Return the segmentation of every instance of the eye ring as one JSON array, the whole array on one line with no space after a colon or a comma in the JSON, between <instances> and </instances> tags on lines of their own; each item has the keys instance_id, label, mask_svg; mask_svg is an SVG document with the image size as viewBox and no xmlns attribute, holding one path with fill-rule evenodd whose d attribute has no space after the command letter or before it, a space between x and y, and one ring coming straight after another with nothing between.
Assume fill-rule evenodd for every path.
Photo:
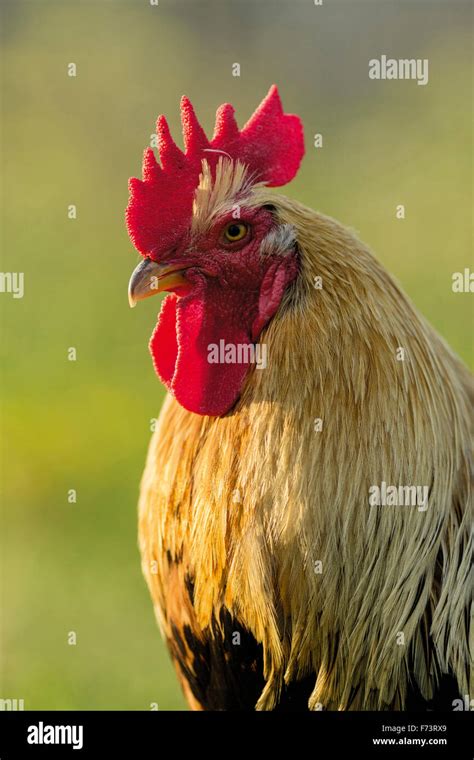
<instances>
[{"instance_id":1,"label":"eye ring","mask_svg":"<svg viewBox=\"0 0 474 760\"><path fill-rule=\"evenodd\" d=\"M224 229L223 233L225 241L230 243L239 242L245 238L249 231L249 227L246 223L237 221L233 221L227 225Z\"/></svg>"}]
</instances>

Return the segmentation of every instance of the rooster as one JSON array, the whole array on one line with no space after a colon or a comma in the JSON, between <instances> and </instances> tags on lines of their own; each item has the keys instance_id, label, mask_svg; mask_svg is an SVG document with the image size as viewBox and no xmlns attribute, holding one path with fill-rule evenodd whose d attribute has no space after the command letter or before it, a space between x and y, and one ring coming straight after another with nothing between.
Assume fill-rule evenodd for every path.
<instances>
[{"instance_id":1,"label":"rooster","mask_svg":"<svg viewBox=\"0 0 474 760\"><path fill-rule=\"evenodd\" d=\"M129 286L130 303L167 290L149 347L157 374L169 392L149 448L139 503L139 541L143 569L157 617L189 705L194 710L360 710L452 709L452 699L469 694L472 533L470 503L472 456L470 421L474 394L471 375L362 242L338 222L270 190L293 179L305 152L301 119L284 111L275 85L241 131L229 103L218 108L214 137L209 141L186 97L181 101L184 153L174 144L165 118L157 120L159 164L152 149L145 150L142 180L131 179L126 221L132 242L144 258L132 275ZM404 504L399 494L425 496Z\"/></svg>"}]
</instances>

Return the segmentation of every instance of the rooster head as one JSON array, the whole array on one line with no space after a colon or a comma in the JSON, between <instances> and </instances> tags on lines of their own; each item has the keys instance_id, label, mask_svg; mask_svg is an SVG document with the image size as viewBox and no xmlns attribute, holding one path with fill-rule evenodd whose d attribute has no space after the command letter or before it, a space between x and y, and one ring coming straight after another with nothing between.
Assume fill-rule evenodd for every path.
<instances>
[{"instance_id":1,"label":"rooster head","mask_svg":"<svg viewBox=\"0 0 474 760\"><path fill-rule=\"evenodd\" d=\"M224 103L218 110L213 138L209 141L198 121L190 102L184 97L181 102L184 153L173 143L165 117L159 117L157 124L159 165L151 148L145 150L142 181L132 177L126 219L131 240L144 259L133 272L129 286L129 304L167 290L150 344L155 370L164 384L184 408L201 415L220 416L228 412L237 400L250 366L250 353L245 351L231 356L243 357L242 361L228 361L227 346L246 347L257 342L263 329L276 313L287 288L297 275L298 264L294 233L290 225L281 223L269 202L262 202L257 190L267 186L281 186L290 181L298 170L304 151L302 123L296 115L284 114L277 89L274 85L243 129L238 130L232 106ZM210 348L224 346L223 361L210 361Z\"/></svg>"}]
</instances>

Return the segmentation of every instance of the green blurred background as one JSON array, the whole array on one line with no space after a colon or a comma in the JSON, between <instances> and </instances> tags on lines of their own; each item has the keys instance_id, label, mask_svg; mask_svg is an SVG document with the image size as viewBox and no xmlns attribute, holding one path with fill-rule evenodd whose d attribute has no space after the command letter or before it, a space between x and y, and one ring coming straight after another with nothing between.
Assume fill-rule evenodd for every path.
<instances>
[{"instance_id":1,"label":"green blurred background","mask_svg":"<svg viewBox=\"0 0 474 760\"><path fill-rule=\"evenodd\" d=\"M325 1L321 8L309 1L211 2L99 2L2 1L2 145L2 271L25 272L25 298L0 294L2 371L1 668L0 698L24 698L26 709L147 709L156 702L161 710L184 708L184 702L155 623L136 548L136 499L150 433L150 419L157 416L163 397L146 348L159 304L153 300L130 312L126 296L128 277L139 258L128 240L123 221L129 175L139 175L143 148L148 144L157 114L164 112L179 139L178 102L184 92L191 98L206 129L212 131L214 110L221 102L232 101L242 125L273 83L278 83L286 109L303 116L308 152L299 176L284 192L354 227L401 283L417 305L469 365L473 363L470 296L451 292L451 273L472 265L472 180L470 4L454 1ZM412 81L370 81L367 60L381 56L429 58L429 84L423 88ZM323 133L324 149L313 148L313 134ZM406 220L396 220L395 206L406 206ZM77 220L67 219L68 205L77 205ZM67 348L77 348L77 362L67 361ZM76 63L77 78L67 77L67 64ZM77 504L68 503L67 490L77 489ZM241 63L241 78L231 76L234 62ZM67 645L69 631L76 631L77 646Z\"/></svg>"}]
</instances>

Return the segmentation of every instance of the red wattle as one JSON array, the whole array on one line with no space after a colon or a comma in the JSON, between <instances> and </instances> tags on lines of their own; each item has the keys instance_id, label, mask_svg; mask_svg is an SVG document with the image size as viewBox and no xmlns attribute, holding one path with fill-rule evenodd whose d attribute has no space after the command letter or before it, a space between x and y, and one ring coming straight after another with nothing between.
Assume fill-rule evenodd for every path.
<instances>
[{"instance_id":1,"label":"red wattle","mask_svg":"<svg viewBox=\"0 0 474 760\"><path fill-rule=\"evenodd\" d=\"M157 325L150 341L150 349L157 374L170 392L186 410L202 415L221 416L227 413L237 401L250 365L250 352L246 348L257 342L262 331L277 311L287 286L297 275L297 261L295 256L286 256L274 260L269 266L258 290L246 291L223 287L215 280L208 280L201 274L187 272L193 289L181 298L173 294L166 297L162 305ZM238 360L234 363L226 363L226 351L229 347L237 352ZM211 345L218 352L218 362L210 361Z\"/></svg>"},{"instance_id":2,"label":"red wattle","mask_svg":"<svg viewBox=\"0 0 474 760\"><path fill-rule=\"evenodd\" d=\"M179 298L171 294L164 301L157 325L150 341L150 347L156 372L169 391L185 409L201 415L220 416L229 411L235 403L250 365L248 361L240 363L209 363L209 346L218 346L223 339L226 346L248 345L252 342L248 331L244 325L253 322L249 315L256 313L256 308L248 304L241 305L242 297L239 293L234 300L226 294L226 304L216 293L204 295L201 288L200 292ZM238 297L240 309L235 302Z\"/></svg>"},{"instance_id":3,"label":"red wattle","mask_svg":"<svg viewBox=\"0 0 474 760\"><path fill-rule=\"evenodd\" d=\"M165 386L170 390L173 377L175 370L178 353L178 347L176 329L176 310L177 296L173 294L169 294L163 301L159 315L157 324L151 338L149 346L156 372Z\"/></svg>"}]
</instances>

